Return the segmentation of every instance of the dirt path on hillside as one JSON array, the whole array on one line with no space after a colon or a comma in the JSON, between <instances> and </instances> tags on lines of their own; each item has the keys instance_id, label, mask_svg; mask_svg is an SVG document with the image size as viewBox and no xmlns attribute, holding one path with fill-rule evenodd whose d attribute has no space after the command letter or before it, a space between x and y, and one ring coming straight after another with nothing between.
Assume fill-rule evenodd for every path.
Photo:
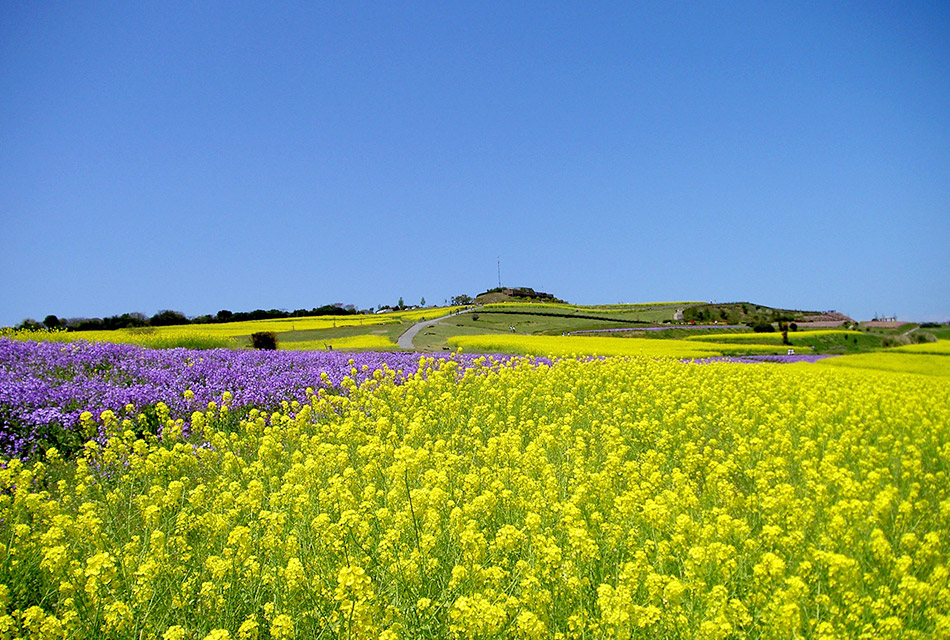
<instances>
[{"instance_id":1,"label":"dirt path on hillside","mask_svg":"<svg viewBox=\"0 0 950 640\"><path fill-rule=\"evenodd\" d=\"M472 309L466 309L454 313L429 320L421 321L413 325L397 338L397 343L400 348L410 350L415 350L413 342L416 335L425 328L436 324L442 321L464 313L469 313Z\"/></svg>"}]
</instances>

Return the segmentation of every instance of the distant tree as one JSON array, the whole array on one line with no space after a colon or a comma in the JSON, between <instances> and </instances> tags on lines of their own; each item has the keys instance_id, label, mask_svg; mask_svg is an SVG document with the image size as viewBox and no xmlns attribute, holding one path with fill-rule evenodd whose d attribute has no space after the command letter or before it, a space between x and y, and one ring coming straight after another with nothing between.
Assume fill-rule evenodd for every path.
<instances>
[{"instance_id":1,"label":"distant tree","mask_svg":"<svg viewBox=\"0 0 950 640\"><path fill-rule=\"evenodd\" d=\"M162 310L150 318L150 324L153 326L163 326L187 324L190 323L187 317L181 312L169 310Z\"/></svg>"},{"instance_id":2,"label":"distant tree","mask_svg":"<svg viewBox=\"0 0 950 640\"><path fill-rule=\"evenodd\" d=\"M423 296L420 301L420 307L425 307L426 305L426 301L424 296Z\"/></svg>"},{"instance_id":3,"label":"distant tree","mask_svg":"<svg viewBox=\"0 0 950 640\"><path fill-rule=\"evenodd\" d=\"M129 328L142 327L149 324L149 320L142 313L127 313L121 315L108 317L103 319L102 324L104 329L111 330Z\"/></svg>"},{"instance_id":4,"label":"distant tree","mask_svg":"<svg viewBox=\"0 0 950 640\"><path fill-rule=\"evenodd\" d=\"M356 309L352 305L348 305L345 307L340 307L333 305L324 305L322 306L311 310L310 315L316 316L337 315L351 315L356 313Z\"/></svg>"},{"instance_id":5,"label":"distant tree","mask_svg":"<svg viewBox=\"0 0 950 640\"><path fill-rule=\"evenodd\" d=\"M400 296L399 301L398 299L397 308L402 311L405 307L404 301L402 297Z\"/></svg>"},{"instance_id":6,"label":"distant tree","mask_svg":"<svg viewBox=\"0 0 950 640\"><path fill-rule=\"evenodd\" d=\"M46 328L51 329L59 328L61 325L59 318L55 315L49 315L43 320L43 324Z\"/></svg>"},{"instance_id":7,"label":"distant tree","mask_svg":"<svg viewBox=\"0 0 950 640\"><path fill-rule=\"evenodd\" d=\"M99 318L78 318L70 321L70 326L74 326L77 331L98 330L103 329L103 321Z\"/></svg>"},{"instance_id":8,"label":"distant tree","mask_svg":"<svg viewBox=\"0 0 950 640\"><path fill-rule=\"evenodd\" d=\"M19 324L17 328L23 329L34 330L38 330L44 328L39 322L34 319L30 318L26 318Z\"/></svg>"},{"instance_id":9,"label":"distant tree","mask_svg":"<svg viewBox=\"0 0 950 640\"><path fill-rule=\"evenodd\" d=\"M790 346L792 345L788 337L789 327L788 322L784 321L779 321L779 329L781 332L783 345Z\"/></svg>"},{"instance_id":10,"label":"distant tree","mask_svg":"<svg viewBox=\"0 0 950 640\"><path fill-rule=\"evenodd\" d=\"M472 298L465 294L461 294L453 297L451 300L452 306L462 306L472 304Z\"/></svg>"},{"instance_id":11,"label":"distant tree","mask_svg":"<svg viewBox=\"0 0 950 640\"><path fill-rule=\"evenodd\" d=\"M225 309L218 311L215 317L217 322L229 322L233 316L233 313L229 310Z\"/></svg>"}]
</instances>

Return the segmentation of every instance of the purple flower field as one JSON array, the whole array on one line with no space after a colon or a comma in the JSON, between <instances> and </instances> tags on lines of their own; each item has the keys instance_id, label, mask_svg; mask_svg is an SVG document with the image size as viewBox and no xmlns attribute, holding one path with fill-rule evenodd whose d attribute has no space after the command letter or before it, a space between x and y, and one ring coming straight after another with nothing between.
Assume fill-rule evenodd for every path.
<instances>
[{"instance_id":1,"label":"purple flower field","mask_svg":"<svg viewBox=\"0 0 950 640\"><path fill-rule=\"evenodd\" d=\"M235 410L245 408L274 409L284 401L306 401L306 389L337 387L347 375L359 383L383 367L397 372L397 378L416 372L421 354L406 352L371 352L349 353L329 351L304 352L232 350L148 349L132 345L78 341L71 343L0 340L0 457L20 457L28 454L54 431L77 430L82 412L89 411L96 417L106 409L119 414L130 403L138 412L161 401L168 406L170 418L187 420L193 411L206 409L210 401L221 403L223 393L231 393L230 407ZM467 367L480 355L438 354L436 358L455 358ZM188 389L194 396L185 398Z\"/></svg>"}]
</instances>

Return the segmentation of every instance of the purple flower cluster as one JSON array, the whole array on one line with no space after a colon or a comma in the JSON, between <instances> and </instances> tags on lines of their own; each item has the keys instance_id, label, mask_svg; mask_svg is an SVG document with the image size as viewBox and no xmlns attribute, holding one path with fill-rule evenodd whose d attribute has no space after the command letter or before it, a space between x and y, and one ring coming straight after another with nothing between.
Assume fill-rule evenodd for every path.
<instances>
[{"instance_id":1,"label":"purple flower cluster","mask_svg":"<svg viewBox=\"0 0 950 640\"><path fill-rule=\"evenodd\" d=\"M406 352L359 352L317 351L309 352L230 350L148 349L132 345L78 341L69 343L18 341L0 338L0 455L10 457L27 455L44 435L56 430L75 430L82 412L89 411L95 416L108 409L118 413L129 403L139 410L163 401L168 407L172 418L188 419L193 411L206 409L210 401L220 402L225 391L231 393L231 409L250 407L273 410L283 401L306 401L306 388L337 387L346 375L362 381L384 367L397 372L399 378L417 371L421 354ZM468 365L479 356L438 354L437 358L453 357ZM191 399L184 397L187 389L194 393Z\"/></svg>"},{"instance_id":2,"label":"purple flower cluster","mask_svg":"<svg viewBox=\"0 0 950 640\"><path fill-rule=\"evenodd\" d=\"M628 327L603 329L581 330L570 332L567 335L577 335L595 333L630 332L631 331L661 331L675 329L707 330L714 329L741 329L746 328L745 325L664 325L660 326L638 327Z\"/></svg>"},{"instance_id":3,"label":"purple flower cluster","mask_svg":"<svg viewBox=\"0 0 950 640\"><path fill-rule=\"evenodd\" d=\"M715 362L728 362L749 364L754 363L783 363L806 362L813 363L826 358L837 357L833 355L802 354L804 355L756 355L734 356L719 356L688 360L683 361L699 364L705 364Z\"/></svg>"}]
</instances>

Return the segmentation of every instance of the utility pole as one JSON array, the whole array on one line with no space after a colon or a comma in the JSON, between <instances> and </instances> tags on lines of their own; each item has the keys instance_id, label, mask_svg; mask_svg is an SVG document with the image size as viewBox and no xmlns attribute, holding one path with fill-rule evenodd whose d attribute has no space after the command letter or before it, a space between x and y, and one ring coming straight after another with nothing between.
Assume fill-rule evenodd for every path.
<instances>
[{"instance_id":1,"label":"utility pole","mask_svg":"<svg viewBox=\"0 0 950 640\"><path fill-rule=\"evenodd\" d=\"M498 272L498 287L501 288L501 284L500 265L500 257L497 258Z\"/></svg>"}]
</instances>

